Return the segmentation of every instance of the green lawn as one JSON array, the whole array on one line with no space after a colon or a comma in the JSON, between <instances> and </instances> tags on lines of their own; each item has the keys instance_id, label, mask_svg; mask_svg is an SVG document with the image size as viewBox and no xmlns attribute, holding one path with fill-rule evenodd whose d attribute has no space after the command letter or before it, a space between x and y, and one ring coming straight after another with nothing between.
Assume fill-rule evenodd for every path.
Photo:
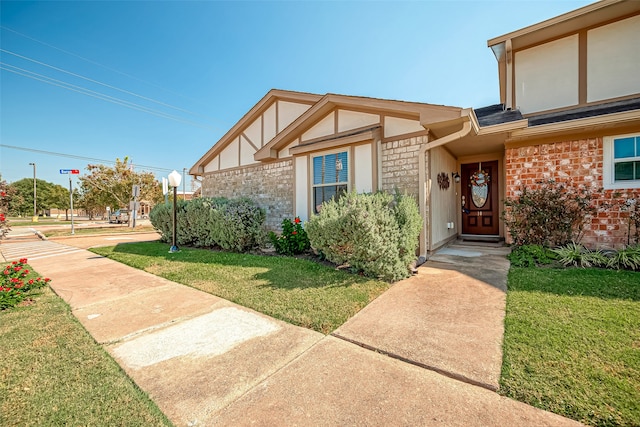
<instances>
[{"instance_id":1,"label":"green lawn","mask_svg":"<svg viewBox=\"0 0 640 427\"><path fill-rule=\"evenodd\" d=\"M252 255L221 252L199 249L182 248L179 253L168 254L168 245L157 242L145 242L91 249L96 253L176 282L193 287L290 323L312 329L327 334L341 325L389 287L388 283L350 274L313 261L289 257Z\"/></svg>"},{"instance_id":2,"label":"green lawn","mask_svg":"<svg viewBox=\"0 0 640 427\"><path fill-rule=\"evenodd\" d=\"M560 269L512 268L509 274L505 324L504 355L500 392L507 396L590 425L605 426L640 426L640 273L594 269Z\"/></svg>"},{"instance_id":3,"label":"green lawn","mask_svg":"<svg viewBox=\"0 0 640 427\"><path fill-rule=\"evenodd\" d=\"M37 293L34 304L14 308L0 312L0 353L3 357L0 372L0 425L5 426L170 426L171 424L144 392L140 390L109 355L92 338L70 312L69 307L47 287Z\"/></svg>"}]
</instances>

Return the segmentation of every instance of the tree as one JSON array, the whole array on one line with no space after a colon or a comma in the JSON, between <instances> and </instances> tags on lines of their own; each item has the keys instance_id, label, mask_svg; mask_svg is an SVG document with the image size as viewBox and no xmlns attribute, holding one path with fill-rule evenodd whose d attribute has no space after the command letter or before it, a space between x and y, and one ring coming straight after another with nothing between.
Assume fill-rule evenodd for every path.
<instances>
[{"instance_id":1,"label":"tree","mask_svg":"<svg viewBox=\"0 0 640 427\"><path fill-rule=\"evenodd\" d=\"M12 215L28 216L33 212L33 179L29 178L24 178L9 185L15 195L9 202L8 210ZM61 187L64 191L64 187L43 180L37 179L36 182L37 187L36 202L37 213L53 208L59 207L57 197ZM68 196L68 189L66 191Z\"/></svg>"},{"instance_id":2,"label":"tree","mask_svg":"<svg viewBox=\"0 0 640 427\"><path fill-rule=\"evenodd\" d=\"M127 156L121 161L118 157L114 166L96 165L89 164L86 169L90 173L79 177L81 193L80 203L90 214L104 211L108 207L114 210L128 206L132 198L132 187L137 184L140 188L139 200L144 200L154 203L159 203L162 199L161 184L156 179L152 172L135 172Z\"/></svg>"}]
</instances>

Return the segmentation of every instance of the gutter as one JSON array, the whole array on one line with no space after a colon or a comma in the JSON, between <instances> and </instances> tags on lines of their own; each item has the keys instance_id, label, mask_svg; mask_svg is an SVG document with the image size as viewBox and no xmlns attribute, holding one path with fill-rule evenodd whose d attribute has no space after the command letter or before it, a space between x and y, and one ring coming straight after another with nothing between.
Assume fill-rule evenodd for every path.
<instances>
[{"instance_id":1,"label":"gutter","mask_svg":"<svg viewBox=\"0 0 640 427\"><path fill-rule=\"evenodd\" d=\"M420 234L419 253L419 261L426 262L428 249L426 243L426 239L428 231L428 226L426 214L426 203L430 196L428 195L429 189L427 185L428 181L426 175L426 171L427 167L425 159L426 152L434 148L445 145L451 142L462 138L470 134L472 129L475 129L476 134L478 129L477 125L471 123L475 120L471 109L462 110L462 128L458 131L427 143L420 148L418 156L419 164L419 208L422 220L422 229Z\"/></svg>"}]
</instances>

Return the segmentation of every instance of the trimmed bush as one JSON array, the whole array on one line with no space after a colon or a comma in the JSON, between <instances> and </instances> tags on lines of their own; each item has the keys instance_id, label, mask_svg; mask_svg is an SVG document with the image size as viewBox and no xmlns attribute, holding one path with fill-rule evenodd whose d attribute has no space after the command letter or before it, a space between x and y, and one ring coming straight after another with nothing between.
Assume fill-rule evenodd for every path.
<instances>
[{"instance_id":1,"label":"trimmed bush","mask_svg":"<svg viewBox=\"0 0 640 427\"><path fill-rule=\"evenodd\" d=\"M252 249L264 241L264 230L265 212L248 199L241 199L231 200L224 198L199 198L187 202L179 200L177 204L177 244L196 247L212 247L216 246L226 250L242 252ZM159 204L154 207L150 213L150 219L153 226L161 232L163 241L168 242L172 241L173 219L173 204Z\"/></svg>"},{"instance_id":2,"label":"trimmed bush","mask_svg":"<svg viewBox=\"0 0 640 427\"><path fill-rule=\"evenodd\" d=\"M414 259L421 225L417 204L412 197L405 195L393 196L387 193L361 194L350 192L339 198L324 203L319 214L312 216L306 225L307 231L312 248L318 251L328 260L339 265L347 265L354 270L368 276L394 281L407 277L410 273L409 266Z\"/></svg>"}]
</instances>

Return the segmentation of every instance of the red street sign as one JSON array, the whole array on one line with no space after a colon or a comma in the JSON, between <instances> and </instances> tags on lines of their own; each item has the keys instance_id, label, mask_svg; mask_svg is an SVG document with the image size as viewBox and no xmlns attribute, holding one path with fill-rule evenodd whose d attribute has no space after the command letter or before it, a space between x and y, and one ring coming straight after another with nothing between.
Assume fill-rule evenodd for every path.
<instances>
[{"instance_id":1,"label":"red street sign","mask_svg":"<svg viewBox=\"0 0 640 427\"><path fill-rule=\"evenodd\" d=\"M79 174L79 170L77 169L73 169L69 172L72 174Z\"/></svg>"},{"instance_id":2,"label":"red street sign","mask_svg":"<svg viewBox=\"0 0 640 427\"><path fill-rule=\"evenodd\" d=\"M60 174L79 174L79 170L77 169L60 169Z\"/></svg>"}]
</instances>

